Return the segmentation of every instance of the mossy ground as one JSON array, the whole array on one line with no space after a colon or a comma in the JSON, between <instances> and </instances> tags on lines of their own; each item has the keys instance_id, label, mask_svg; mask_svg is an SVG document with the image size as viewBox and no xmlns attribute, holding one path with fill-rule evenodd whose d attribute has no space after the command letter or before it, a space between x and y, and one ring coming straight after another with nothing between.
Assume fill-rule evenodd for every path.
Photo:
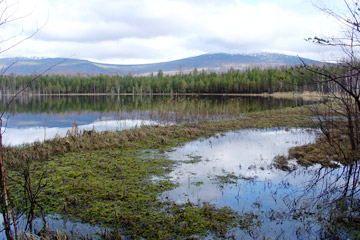
<instances>
[{"instance_id":1,"label":"mossy ground","mask_svg":"<svg viewBox=\"0 0 360 240\"><path fill-rule=\"evenodd\" d=\"M194 205L190 203L178 205L173 202L163 202L158 199L163 191L175 188L175 184L163 178L169 172L176 163L160 157L160 153L180 144L200 137L213 135L219 132L245 128L290 127L311 126L310 115L306 108L290 108L288 109L249 113L239 119L215 122L205 122L172 126L143 127L119 132L106 132L102 133L88 132L81 134L74 128L66 138L56 138L51 141L18 147L9 147L4 150L8 165L10 180L10 187L20 211L24 204L21 173L25 162L31 162L31 172L34 188L39 185L39 180L43 173L47 175L42 181L45 185L38 196L38 202L44 209L44 213L57 213L64 214L74 219L94 224L102 224L115 229L120 230L120 234L132 238L165 239L201 237L208 235L221 238L232 238L231 228L238 228L247 229L260 224L253 215L245 214L240 215L229 208L218 208L209 204Z\"/></svg>"}]
</instances>

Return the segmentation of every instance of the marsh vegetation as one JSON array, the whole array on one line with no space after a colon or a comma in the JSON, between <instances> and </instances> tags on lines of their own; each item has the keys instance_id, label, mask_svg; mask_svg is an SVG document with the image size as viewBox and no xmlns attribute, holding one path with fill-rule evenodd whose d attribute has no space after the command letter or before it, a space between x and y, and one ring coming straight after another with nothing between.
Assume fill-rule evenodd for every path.
<instances>
[{"instance_id":1,"label":"marsh vegetation","mask_svg":"<svg viewBox=\"0 0 360 240\"><path fill-rule=\"evenodd\" d=\"M156 124L152 126L141 124L132 129L117 131L83 131L74 123L65 136L34 143L29 145L9 146L4 149L9 173L9 186L13 194L17 212L27 231L38 233L45 226L64 227L54 224L59 219L69 219L66 224L77 225L88 223L82 230L76 230L71 233L73 238L145 238L149 239L200 238L254 238L265 236L271 231L274 236L285 239L289 236L300 236L303 229L309 229L307 237L324 236L327 231L321 231L323 222L314 223L314 211L310 214L300 213L291 208L291 200L300 195L293 193L305 188L305 182L292 184L300 179L308 179L308 175L317 168L306 170L295 162L290 163L298 169L289 176L287 171L279 170L272 164L276 155L287 155L287 150L293 146L312 143L315 137L314 132L301 130L296 128L313 126L310 113L306 107L295 107L298 103L289 101L290 107L267 105L269 110L261 109L261 102L270 103L274 100L255 98L257 109L246 108L241 112L233 111L232 115L217 121L213 120L180 121L181 124ZM159 98L166 103L163 108L177 109L184 104L183 109L196 112L200 105L209 107L208 100L194 98L190 104L176 98L174 104L169 104L169 99ZM235 106L242 110L240 103L245 100L230 98L228 110L225 103L219 102L225 108L213 106L218 111L229 111ZM228 147L225 153L233 152L224 161L220 155L225 152L217 151L219 145ZM202 197L201 193L205 191L225 198ZM205 173L195 169L213 169L217 161L223 165ZM266 153L267 149L274 149L274 146L265 146L274 143L281 148ZM157 105L148 103L142 110L149 106L159 109ZM211 149L220 156L211 157ZM240 130L238 129L270 129L268 130ZM271 199L263 198L264 194L272 197ZM203 153L198 143L204 147ZM205 108L209 113L214 110ZM184 172L183 168L192 170ZM287 228L289 224L296 227ZM28 190L23 191L25 184ZM136 106L143 106L139 102Z\"/></svg>"},{"instance_id":2,"label":"marsh vegetation","mask_svg":"<svg viewBox=\"0 0 360 240\"><path fill-rule=\"evenodd\" d=\"M139 238L154 239L162 238L167 239L198 238L253 239L264 237L281 239L326 237L331 235L352 237L357 236L356 224L342 225L347 211L339 213L334 205L328 207L332 194L320 201L313 201L325 192L317 183L334 182L340 176L335 171L318 180L319 172L327 173L328 167L342 167L334 164L336 158L324 163L318 144L325 142L317 137L318 129L311 110L302 99L276 99L267 97L195 96L89 96L44 97L19 98L9 112L11 120L5 136L15 129L23 132L36 128L40 133L39 140L27 145L22 142L4 148L9 178L9 188L13 195L19 225L23 230L44 236L48 234L55 236L65 230L73 238L135 239ZM127 127L119 124L106 128L101 128L99 122L112 123L125 120L137 122ZM49 133L53 127L59 134L50 137ZM49 136L44 140L45 128Z\"/></svg>"}]
</instances>

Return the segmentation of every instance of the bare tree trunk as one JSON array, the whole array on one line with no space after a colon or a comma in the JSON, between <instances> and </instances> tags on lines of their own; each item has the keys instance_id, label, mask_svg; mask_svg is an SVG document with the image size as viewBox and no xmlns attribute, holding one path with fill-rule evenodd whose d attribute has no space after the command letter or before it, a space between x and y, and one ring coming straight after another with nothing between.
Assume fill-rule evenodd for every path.
<instances>
[{"instance_id":1,"label":"bare tree trunk","mask_svg":"<svg viewBox=\"0 0 360 240\"><path fill-rule=\"evenodd\" d=\"M5 232L7 239L12 239L11 233L10 222L9 206L8 201L8 191L6 181L6 176L4 160L3 153L2 136L2 132L0 132L0 177L1 197L1 203L3 215L4 220L3 218L5 228ZM0 129L1 131L1 126Z\"/></svg>"}]
</instances>

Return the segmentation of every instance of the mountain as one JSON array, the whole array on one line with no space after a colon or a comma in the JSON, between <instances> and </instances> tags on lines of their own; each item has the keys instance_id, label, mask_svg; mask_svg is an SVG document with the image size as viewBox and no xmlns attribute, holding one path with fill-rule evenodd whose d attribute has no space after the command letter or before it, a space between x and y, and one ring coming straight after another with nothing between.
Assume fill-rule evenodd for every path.
<instances>
[{"instance_id":1,"label":"mountain","mask_svg":"<svg viewBox=\"0 0 360 240\"><path fill-rule=\"evenodd\" d=\"M145 75L152 72L156 73L161 69L166 74L175 74L181 71L184 73L192 71L196 68L200 71L203 70L207 71L224 72L231 68L243 70L255 67L265 68L287 66L301 64L301 60L308 64L320 64L320 62L309 59L301 58L295 56L273 53L241 54L213 53L166 62L148 64L126 65L97 63L85 60L75 59L53 58L43 58L39 59L27 58L4 58L0 59L0 65L1 69L5 69L11 65L5 73L6 74L26 75L35 74L39 74L50 67L55 66L46 73L69 74L118 74L125 75L129 74L140 75Z\"/></svg>"}]
</instances>

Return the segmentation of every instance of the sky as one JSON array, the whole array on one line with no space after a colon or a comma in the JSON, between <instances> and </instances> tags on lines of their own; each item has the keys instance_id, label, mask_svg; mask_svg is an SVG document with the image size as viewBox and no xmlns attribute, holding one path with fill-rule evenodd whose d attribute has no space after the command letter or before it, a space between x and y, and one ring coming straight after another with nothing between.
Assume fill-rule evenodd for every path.
<instances>
[{"instance_id":1,"label":"sky","mask_svg":"<svg viewBox=\"0 0 360 240\"><path fill-rule=\"evenodd\" d=\"M61 57L85 59L102 63L137 64L169 61L209 53L246 53L273 52L299 56L324 61L332 59L333 49L318 46L303 39L316 36L332 36L338 34L339 28L334 20L314 7L311 0L8 0L8 9L1 0L0 7L1 14L0 21L4 20L6 16L14 20L0 26L0 57ZM326 0L335 2L342 0Z\"/></svg>"}]
</instances>

